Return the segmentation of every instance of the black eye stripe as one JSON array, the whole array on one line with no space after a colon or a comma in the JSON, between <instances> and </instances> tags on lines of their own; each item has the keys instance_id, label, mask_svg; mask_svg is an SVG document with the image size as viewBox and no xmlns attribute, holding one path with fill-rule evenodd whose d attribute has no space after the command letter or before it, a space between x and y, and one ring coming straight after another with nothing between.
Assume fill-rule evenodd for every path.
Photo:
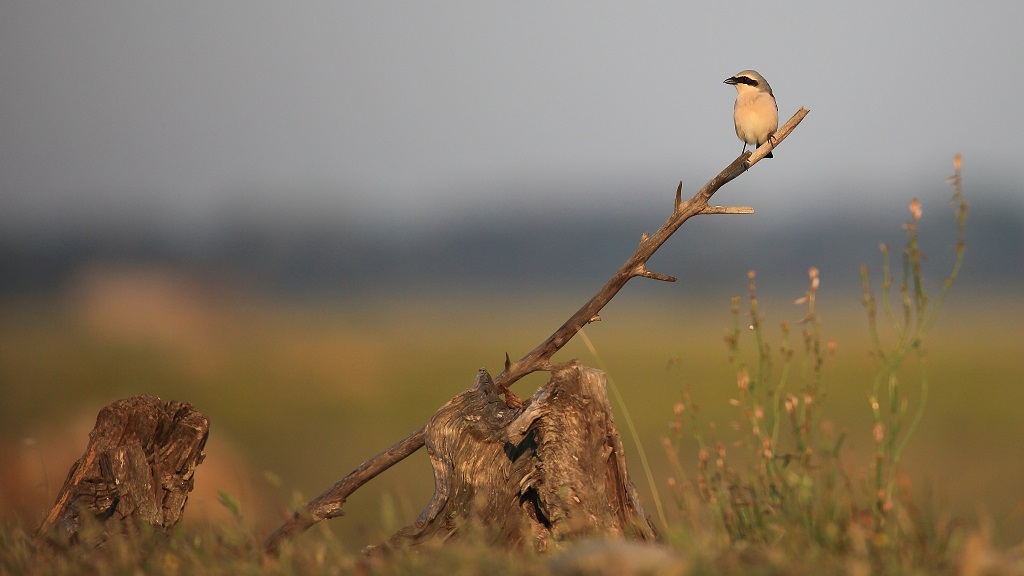
<instances>
[{"instance_id":1,"label":"black eye stripe","mask_svg":"<svg viewBox=\"0 0 1024 576\"><path fill-rule=\"evenodd\" d=\"M733 78L737 84L744 84L752 86L758 86L758 82L751 78L744 76L738 76Z\"/></svg>"}]
</instances>

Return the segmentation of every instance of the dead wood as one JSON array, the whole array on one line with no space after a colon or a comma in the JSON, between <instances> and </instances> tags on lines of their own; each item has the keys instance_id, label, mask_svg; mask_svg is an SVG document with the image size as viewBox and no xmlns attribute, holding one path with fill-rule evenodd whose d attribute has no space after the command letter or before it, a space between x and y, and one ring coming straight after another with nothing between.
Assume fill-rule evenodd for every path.
<instances>
[{"instance_id":1,"label":"dead wood","mask_svg":"<svg viewBox=\"0 0 1024 576\"><path fill-rule=\"evenodd\" d=\"M628 477L623 447L613 418L603 373L575 362L552 367L551 380L523 407L507 407L486 370L479 370L475 384L439 409L427 424L424 437L435 478L435 494L417 521L392 537L390 545L417 544L433 538L448 539L466 530L481 532L488 541L503 545L527 545L543 551L559 541L594 535L654 540L655 532L642 509L634 487Z\"/></svg>"},{"instance_id":2,"label":"dead wood","mask_svg":"<svg viewBox=\"0 0 1024 576\"><path fill-rule=\"evenodd\" d=\"M37 532L38 539L54 542L77 541L82 521L99 524L103 532L134 526L141 522L159 530L168 530L180 520L186 506L188 493L193 489L193 473L205 456L203 449L208 436L209 423L207 417L187 403L175 401L164 402L154 396L136 396L114 402L100 410L83 456L73 464L53 506Z\"/></svg>"},{"instance_id":3,"label":"dead wood","mask_svg":"<svg viewBox=\"0 0 1024 576\"><path fill-rule=\"evenodd\" d=\"M552 370L551 358L588 323L600 320L599 313L629 280L638 277L674 282L674 277L648 270L646 264L653 255L686 220L700 214L746 214L754 212L752 207L710 206L708 201L720 188L743 173L781 143L810 111L801 107L773 136L769 141L753 152L745 152L708 182L690 200L682 201L682 181L676 189L673 211L666 222L653 234L644 233L635 252L597 293L548 338L516 362L511 362L506 354L504 370L493 380L494 392L505 395L505 405L510 410L519 410L523 405L508 388L527 374L542 370ZM343 515L342 507L352 492L383 471L424 446L428 427L424 426L390 448L367 461L297 512L265 540L264 545L266 552L274 553L283 539L306 529L321 520ZM416 539L418 532L413 530L399 534ZM462 453L460 458L476 458L472 453Z\"/></svg>"}]
</instances>

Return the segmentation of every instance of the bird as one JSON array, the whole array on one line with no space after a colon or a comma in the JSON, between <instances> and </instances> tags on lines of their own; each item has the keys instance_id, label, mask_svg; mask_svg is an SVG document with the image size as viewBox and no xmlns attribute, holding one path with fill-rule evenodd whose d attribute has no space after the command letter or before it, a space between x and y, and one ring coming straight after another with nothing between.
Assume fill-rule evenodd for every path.
<instances>
[{"instance_id":1,"label":"bird","mask_svg":"<svg viewBox=\"0 0 1024 576\"><path fill-rule=\"evenodd\" d=\"M755 149L770 139L778 127L778 107L770 86L763 76L754 70L744 70L724 80L725 84L735 85L737 96L734 107L734 121L736 134L744 144L742 153L746 151L747 144L753 145ZM765 157L774 158L770 150Z\"/></svg>"}]
</instances>

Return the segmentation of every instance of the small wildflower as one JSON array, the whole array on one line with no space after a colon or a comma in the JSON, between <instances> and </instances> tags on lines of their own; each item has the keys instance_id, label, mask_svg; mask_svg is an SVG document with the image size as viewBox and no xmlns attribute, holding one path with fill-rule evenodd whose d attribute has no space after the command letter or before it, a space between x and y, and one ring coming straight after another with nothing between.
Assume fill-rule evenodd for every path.
<instances>
[{"instance_id":1,"label":"small wildflower","mask_svg":"<svg viewBox=\"0 0 1024 576\"><path fill-rule=\"evenodd\" d=\"M797 400L795 396L791 394L788 394L784 402L784 406L787 413L792 414L797 406Z\"/></svg>"},{"instance_id":2,"label":"small wildflower","mask_svg":"<svg viewBox=\"0 0 1024 576\"><path fill-rule=\"evenodd\" d=\"M685 411L685 406L682 402L678 402L673 405L673 411L674 415L679 416Z\"/></svg>"},{"instance_id":3,"label":"small wildflower","mask_svg":"<svg viewBox=\"0 0 1024 576\"><path fill-rule=\"evenodd\" d=\"M749 387L749 376L747 370L740 370L738 375L737 384L739 389L746 391Z\"/></svg>"},{"instance_id":4,"label":"small wildflower","mask_svg":"<svg viewBox=\"0 0 1024 576\"><path fill-rule=\"evenodd\" d=\"M909 209L915 222L921 219L922 213L921 205L920 201L916 197L910 201Z\"/></svg>"}]
</instances>

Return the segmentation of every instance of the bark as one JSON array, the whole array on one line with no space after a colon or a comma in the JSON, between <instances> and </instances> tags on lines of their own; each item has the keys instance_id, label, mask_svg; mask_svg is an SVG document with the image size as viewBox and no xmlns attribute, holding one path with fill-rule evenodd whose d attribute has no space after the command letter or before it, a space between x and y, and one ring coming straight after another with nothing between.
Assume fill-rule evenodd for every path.
<instances>
[{"instance_id":1,"label":"bark","mask_svg":"<svg viewBox=\"0 0 1024 576\"><path fill-rule=\"evenodd\" d=\"M137 527L141 522L162 531L171 528L181 519L194 481L193 472L205 457L204 448L208 435L209 423L207 417L186 403L175 401L164 402L154 396L136 396L114 402L101 410L83 456L72 466L52 508L37 532L38 538L55 542L76 542L83 523L95 523L100 527L98 540L111 530Z\"/></svg>"}]
</instances>

